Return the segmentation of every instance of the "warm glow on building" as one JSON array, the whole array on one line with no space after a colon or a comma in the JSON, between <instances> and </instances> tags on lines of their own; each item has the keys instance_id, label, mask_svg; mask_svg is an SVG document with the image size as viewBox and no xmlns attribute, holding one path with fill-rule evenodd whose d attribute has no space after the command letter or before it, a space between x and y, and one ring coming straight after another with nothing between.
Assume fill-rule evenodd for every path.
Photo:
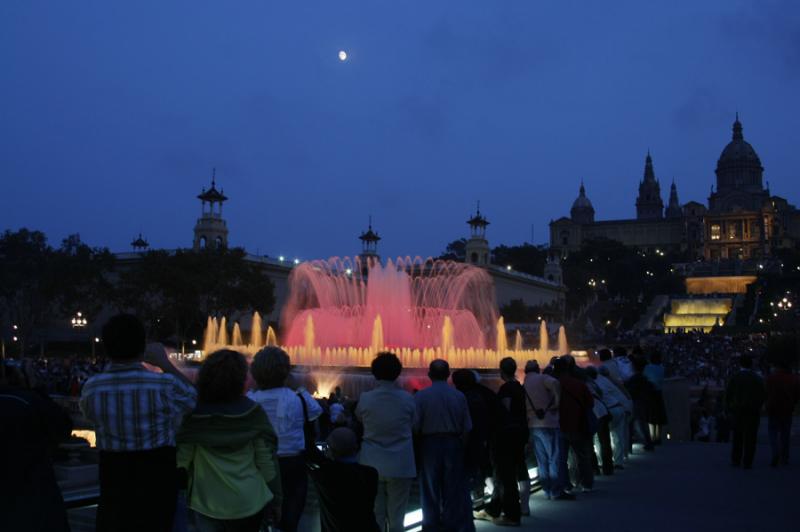
<instances>
[{"instance_id":1,"label":"warm glow on building","mask_svg":"<svg viewBox=\"0 0 800 532\"><path fill-rule=\"evenodd\" d=\"M718 277L690 277L686 278L686 290L688 294L745 294L747 291L747 286L757 280L756 276L722 276Z\"/></svg>"}]
</instances>

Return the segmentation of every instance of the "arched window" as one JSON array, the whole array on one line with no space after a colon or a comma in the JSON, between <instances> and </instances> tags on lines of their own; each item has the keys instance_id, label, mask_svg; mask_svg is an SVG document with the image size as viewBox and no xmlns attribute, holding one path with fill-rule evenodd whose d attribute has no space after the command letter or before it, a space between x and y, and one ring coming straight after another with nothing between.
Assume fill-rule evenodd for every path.
<instances>
[{"instance_id":1,"label":"arched window","mask_svg":"<svg viewBox=\"0 0 800 532\"><path fill-rule=\"evenodd\" d=\"M205 236L201 236L199 240L199 247L202 249L206 248L207 244L207 240Z\"/></svg>"},{"instance_id":2,"label":"arched window","mask_svg":"<svg viewBox=\"0 0 800 532\"><path fill-rule=\"evenodd\" d=\"M473 263L477 263L478 261L478 255L476 252L472 252L470 256L470 261Z\"/></svg>"}]
</instances>

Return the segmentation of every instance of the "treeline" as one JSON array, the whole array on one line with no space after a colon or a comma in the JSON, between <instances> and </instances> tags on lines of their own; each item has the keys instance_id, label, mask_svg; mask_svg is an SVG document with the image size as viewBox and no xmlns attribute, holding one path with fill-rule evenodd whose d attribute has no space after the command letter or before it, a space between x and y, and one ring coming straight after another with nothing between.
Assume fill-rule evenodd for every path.
<instances>
[{"instance_id":1,"label":"treeline","mask_svg":"<svg viewBox=\"0 0 800 532\"><path fill-rule=\"evenodd\" d=\"M244 249L147 251L132 259L120 260L106 248L92 247L82 242L77 234L68 236L58 247L51 246L42 232L22 229L18 231L6 231L0 238L0 323L3 339L17 338L22 352L27 344L42 340L48 327L55 325L69 326L69 319L79 311L91 321L104 309L133 312L146 323L151 338L182 340L201 336L208 315L230 315L238 311L270 313L274 305L273 286L258 264L247 260Z\"/></svg>"}]
</instances>

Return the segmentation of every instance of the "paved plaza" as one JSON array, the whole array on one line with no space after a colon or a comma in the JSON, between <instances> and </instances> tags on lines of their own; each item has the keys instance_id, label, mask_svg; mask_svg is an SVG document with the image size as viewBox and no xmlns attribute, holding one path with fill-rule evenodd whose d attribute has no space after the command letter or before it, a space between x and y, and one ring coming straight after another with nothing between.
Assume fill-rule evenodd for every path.
<instances>
[{"instance_id":1,"label":"paved plaza","mask_svg":"<svg viewBox=\"0 0 800 532\"><path fill-rule=\"evenodd\" d=\"M577 502L553 502L545 500L541 492L532 495L532 516L523 520L522 530L595 532L602 531L626 532L723 531L781 531L794 529L800 521L800 508L795 504L799 465L775 469L768 466L769 446L762 443L758 447L754 469L747 471L729 466L729 445L714 443L673 443L658 449L656 453L635 455L627 468L618 475L597 478L595 492L580 495ZM477 528L481 531L502 529L487 523L481 523ZM793 449L796 465L800 456L800 448L796 440Z\"/></svg>"},{"instance_id":2,"label":"paved plaza","mask_svg":"<svg viewBox=\"0 0 800 532\"><path fill-rule=\"evenodd\" d=\"M800 509L795 502L800 469L800 435L796 421L793 439L793 454L795 465L774 469L768 466L769 451L763 422L754 468L748 471L730 467L729 462L730 445L715 443L668 443L653 453L633 455L627 469L612 477L597 477L595 492L580 495L576 502L547 501L541 492L534 493L531 500L532 516L524 519L521 530L556 531L672 532L676 530L695 531L778 531L794 529L800 521ZM70 520L74 532L92 531L94 527L94 507L70 511ZM316 500L311 496L302 523L303 532L317 532L319 528ZM504 529L484 522L477 522L477 529L481 531Z\"/></svg>"}]
</instances>

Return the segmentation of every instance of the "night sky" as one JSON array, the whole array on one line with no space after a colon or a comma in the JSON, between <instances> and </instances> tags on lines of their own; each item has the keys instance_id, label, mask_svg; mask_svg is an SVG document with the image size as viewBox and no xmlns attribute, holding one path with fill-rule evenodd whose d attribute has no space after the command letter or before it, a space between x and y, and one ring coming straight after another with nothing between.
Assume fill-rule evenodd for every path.
<instances>
[{"instance_id":1,"label":"night sky","mask_svg":"<svg viewBox=\"0 0 800 532\"><path fill-rule=\"evenodd\" d=\"M649 147L666 204L670 180L676 179L681 201L707 201L718 156L730 138L734 112L739 111L746 138L759 152L772 192L799 203L800 1L619 1L469 0L444 2L393 0L330 1L67 1L3 0L0 4L0 168L0 229L26 227L44 230L55 245L67 234L78 232L86 242L124 252L140 230L154 247L188 247L200 206L196 196L210 181L212 167L230 200L225 206L231 243L265 255L312 258L358 253L358 236L372 213L382 255L438 255L449 241L467 235L466 221L478 200L491 223L488 233L491 245L529 242L546 243L548 221L568 213L583 178L599 219L630 218ZM346 50L348 61L339 61L338 50Z\"/></svg>"}]
</instances>

